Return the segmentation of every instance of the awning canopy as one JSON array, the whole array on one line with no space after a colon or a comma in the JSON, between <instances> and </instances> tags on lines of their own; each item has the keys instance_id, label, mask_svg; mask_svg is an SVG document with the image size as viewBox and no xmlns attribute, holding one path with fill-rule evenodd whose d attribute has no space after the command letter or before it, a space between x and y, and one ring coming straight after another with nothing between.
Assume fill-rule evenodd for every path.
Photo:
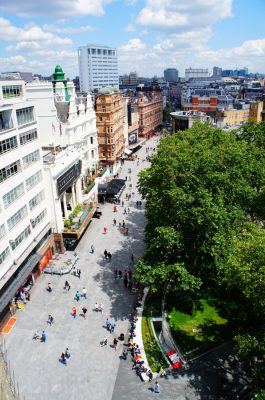
<instances>
[{"instance_id":1,"label":"awning canopy","mask_svg":"<svg viewBox=\"0 0 265 400\"><path fill-rule=\"evenodd\" d=\"M37 254L33 254L28 258L26 262L22 268L19 272L16 271L13 275L11 279L13 278L13 280L7 288L3 294L0 299L0 313L2 312L14 296L18 290L26 281L29 275L33 270L42 257L41 255Z\"/></svg>"},{"instance_id":2,"label":"awning canopy","mask_svg":"<svg viewBox=\"0 0 265 400\"><path fill-rule=\"evenodd\" d=\"M106 192L107 197L111 197L119 194L119 193L125 185L125 180L123 179L112 179L109 183L107 187Z\"/></svg>"},{"instance_id":3,"label":"awning canopy","mask_svg":"<svg viewBox=\"0 0 265 400\"><path fill-rule=\"evenodd\" d=\"M126 155L131 155L132 153L132 151L127 148L126 149L125 147L124 152Z\"/></svg>"}]
</instances>

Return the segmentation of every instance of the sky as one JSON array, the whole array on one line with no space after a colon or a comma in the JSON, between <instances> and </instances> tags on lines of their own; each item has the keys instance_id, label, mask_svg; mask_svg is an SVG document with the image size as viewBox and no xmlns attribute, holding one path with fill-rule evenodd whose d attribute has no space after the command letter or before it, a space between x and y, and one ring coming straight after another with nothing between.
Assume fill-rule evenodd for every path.
<instances>
[{"instance_id":1,"label":"sky","mask_svg":"<svg viewBox=\"0 0 265 400\"><path fill-rule=\"evenodd\" d=\"M186 67L207 68L212 72L212 67L217 66L228 69L247 67L250 72L265 73L265 0L87 0L0 0L0 72L9 71L20 71L38 73L48 76L52 74L56 65L61 65L68 77L72 78L78 75L77 47L91 43L107 45L118 49L119 67L120 74L136 71L139 76L151 77L155 75L162 76L165 68L178 68L180 76L184 76Z\"/></svg>"}]
</instances>

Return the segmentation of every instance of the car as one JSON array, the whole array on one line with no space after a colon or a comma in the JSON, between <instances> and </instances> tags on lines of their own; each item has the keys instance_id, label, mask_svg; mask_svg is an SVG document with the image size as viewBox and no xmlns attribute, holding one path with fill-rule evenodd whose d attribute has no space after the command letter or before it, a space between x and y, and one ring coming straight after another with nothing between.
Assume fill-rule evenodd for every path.
<instances>
[{"instance_id":1,"label":"car","mask_svg":"<svg viewBox=\"0 0 265 400\"><path fill-rule=\"evenodd\" d=\"M177 369L181 367L183 364L177 351L176 350L172 350L167 353L167 356L172 364L173 368L173 369Z\"/></svg>"}]
</instances>

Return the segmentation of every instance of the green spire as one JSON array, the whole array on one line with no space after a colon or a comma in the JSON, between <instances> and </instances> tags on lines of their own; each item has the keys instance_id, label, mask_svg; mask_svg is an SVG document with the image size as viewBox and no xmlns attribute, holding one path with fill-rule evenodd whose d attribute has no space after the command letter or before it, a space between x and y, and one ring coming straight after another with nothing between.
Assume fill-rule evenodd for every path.
<instances>
[{"instance_id":1,"label":"green spire","mask_svg":"<svg viewBox=\"0 0 265 400\"><path fill-rule=\"evenodd\" d=\"M53 83L53 91L55 94L56 83L58 82L62 82L64 86L65 96L65 101L69 101L70 99L69 92L68 94L67 82L65 78L65 75L60 65L55 66L55 70L53 76L52 85Z\"/></svg>"}]
</instances>

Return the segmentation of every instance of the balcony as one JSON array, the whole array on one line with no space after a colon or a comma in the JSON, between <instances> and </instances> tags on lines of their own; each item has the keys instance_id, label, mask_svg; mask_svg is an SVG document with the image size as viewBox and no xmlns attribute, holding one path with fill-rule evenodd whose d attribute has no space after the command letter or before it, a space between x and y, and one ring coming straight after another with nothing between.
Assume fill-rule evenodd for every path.
<instances>
[{"instance_id":1,"label":"balcony","mask_svg":"<svg viewBox=\"0 0 265 400\"><path fill-rule=\"evenodd\" d=\"M96 209L96 205L92 203L88 204L90 205L84 204L78 204L74 210L64 222L64 226L63 237L66 239L72 239L79 240L88 225L91 221L93 215Z\"/></svg>"}]
</instances>

